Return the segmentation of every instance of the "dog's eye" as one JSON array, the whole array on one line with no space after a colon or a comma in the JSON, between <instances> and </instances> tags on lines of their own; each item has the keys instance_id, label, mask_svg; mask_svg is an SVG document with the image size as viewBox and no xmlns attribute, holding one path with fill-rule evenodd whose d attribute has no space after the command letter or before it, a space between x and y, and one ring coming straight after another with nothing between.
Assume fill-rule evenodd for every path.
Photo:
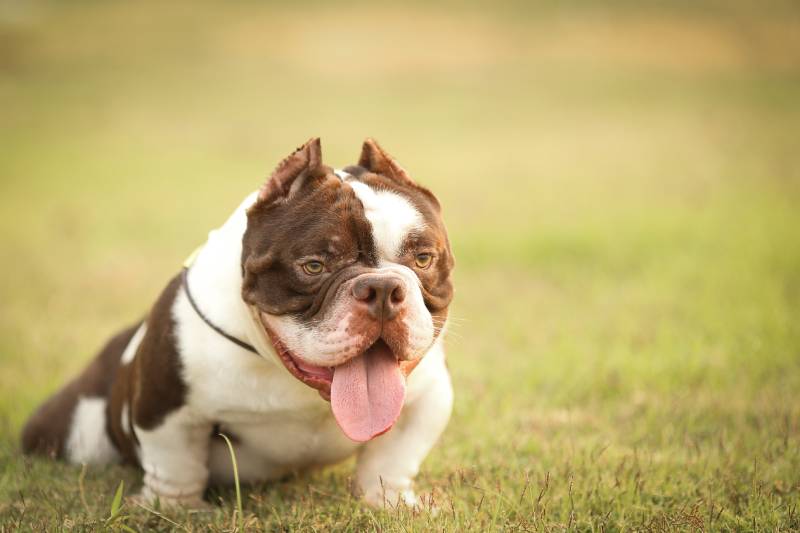
<instances>
[{"instance_id":1,"label":"dog's eye","mask_svg":"<svg viewBox=\"0 0 800 533\"><path fill-rule=\"evenodd\" d=\"M313 260L305 263L302 266L305 272L310 275L317 275L321 274L324 270L324 264L319 261Z\"/></svg>"},{"instance_id":2,"label":"dog's eye","mask_svg":"<svg viewBox=\"0 0 800 533\"><path fill-rule=\"evenodd\" d=\"M429 253L421 253L416 255L415 260L416 265L418 268L425 269L429 267L433 259L433 255Z\"/></svg>"}]
</instances>

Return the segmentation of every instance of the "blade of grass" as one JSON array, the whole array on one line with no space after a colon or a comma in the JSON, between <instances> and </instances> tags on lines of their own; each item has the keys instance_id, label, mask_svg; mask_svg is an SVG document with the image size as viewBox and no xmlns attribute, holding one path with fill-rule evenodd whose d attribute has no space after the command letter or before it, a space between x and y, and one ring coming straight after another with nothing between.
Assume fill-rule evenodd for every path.
<instances>
[{"instance_id":1,"label":"blade of grass","mask_svg":"<svg viewBox=\"0 0 800 533\"><path fill-rule=\"evenodd\" d=\"M121 506L122 497L124 489L124 480L121 480L116 490L114 498L112 502L111 509L111 516L114 516L119 513Z\"/></svg>"},{"instance_id":2,"label":"blade of grass","mask_svg":"<svg viewBox=\"0 0 800 533\"><path fill-rule=\"evenodd\" d=\"M232 464L236 494L238 518L237 520L239 531L244 531L243 510L241 496L240 485L238 473L238 467L235 454L234 449L230 440L224 433L217 434L226 441L230 453Z\"/></svg>"},{"instance_id":3,"label":"blade of grass","mask_svg":"<svg viewBox=\"0 0 800 533\"><path fill-rule=\"evenodd\" d=\"M140 502L137 502L136 505L141 508L159 518L169 523L179 529L187 530L186 526L174 521L168 517L156 510Z\"/></svg>"},{"instance_id":4,"label":"blade of grass","mask_svg":"<svg viewBox=\"0 0 800 533\"><path fill-rule=\"evenodd\" d=\"M121 511L122 498L124 490L124 480L121 480L117 488L113 499L111 505L110 514L105 522L107 526L114 522L119 515Z\"/></svg>"},{"instance_id":5,"label":"blade of grass","mask_svg":"<svg viewBox=\"0 0 800 533\"><path fill-rule=\"evenodd\" d=\"M85 511L88 515L90 513L87 501L85 495L84 481L87 469L87 464L83 463L79 476L78 480L79 490L80 499Z\"/></svg>"}]
</instances>

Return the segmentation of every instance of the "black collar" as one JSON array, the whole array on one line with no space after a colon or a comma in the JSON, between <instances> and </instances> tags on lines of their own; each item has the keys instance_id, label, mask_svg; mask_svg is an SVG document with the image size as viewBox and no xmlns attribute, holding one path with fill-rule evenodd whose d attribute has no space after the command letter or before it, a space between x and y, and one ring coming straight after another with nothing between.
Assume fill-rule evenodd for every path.
<instances>
[{"instance_id":1,"label":"black collar","mask_svg":"<svg viewBox=\"0 0 800 533\"><path fill-rule=\"evenodd\" d=\"M186 295L192 307L197 314L208 326L219 334L238 346L256 354L258 354L257 350L252 345L229 334L211 322L199 308L190 291L188 283L188 274L189 268L185 267L182 272L182 284Z\"/></svg>"}]
</instances>

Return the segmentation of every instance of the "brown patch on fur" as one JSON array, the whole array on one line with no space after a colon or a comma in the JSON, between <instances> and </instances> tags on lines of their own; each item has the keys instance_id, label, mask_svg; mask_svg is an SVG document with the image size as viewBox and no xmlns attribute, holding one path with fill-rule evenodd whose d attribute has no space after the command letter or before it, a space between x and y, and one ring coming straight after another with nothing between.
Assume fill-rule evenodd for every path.
<instances>
[{"instance_id":1,"label":"brown patch on fur","mask_svg":"<svg viewBox=\"0 0 800 533\"><path fill-rule=\"evenodd\" d=\"M322 164L318 139L313 139L281 163L263 188L258 200L248 211L248 224L243 238L242 263L243 278L242 295L245 302L273 315L292 314L305 321L311 321L328 309L326 295L335 293L341 283L347 280L354 267L374 267L377 262L370 225L364 214L363 207L352 189L335 176L330 168ZM304 273L302 264L311 259L323 261L326 273L314 276Z\"/></svg>"},{"instance_id":2,"label":"brown patch on fur","mask_svg":"<svg viewBox=\"0 0 800 533\"><path fill-rule=\"evenodd\" d=\"M116 376L114 386L111 391L108 408L108 429L111 440L122 456L125 462L133 464L138 464L135 448L137 441L132 427L133 423L131 399L131 383L137 381L136 366L132 364L119 366ZM122 409L128 409L128 423L125 429L122 425Z\"/></svg>"},{"instance_id":3,"label":"brown patch on fur","mask_svg":"<svg viewBox=\"0 0 800 533\"><path fill-rule=\"evenodd\" d=\"M401 371L405 377L408 377L410 374L422 360L422 357L417 359L408 361L400 361L399 366Z\"/></svg>"},{"instance_id":4,"label":"brown patch on fur","mask_svg":"<svg viewBox=\"0 0 800 533\"><path fill-rule=\"evenodd\" d=\"M164 290L153 308L147 321L147 331L139 346L127 381L129 405L132 405L131 420L139 427L149 430L159 426L167 415L184 404L187 391L187 386L181 376L182 363L178 352L172 308L181 285L181 276L174 277ZM125 387L120 380L120 387Z\"/></svg>"},{"instance_id":5,"label":"brown patch on fur","mask_svg":"<svg viewBox=\"0 0 800 533\"><path fill-rule=\"evenodd\" d=\"M71 425L73 412L80 397L107 397L106 430L112 442L127 462L137 463L135 448L136 439L133 429L133 423L144 429L151 429L159 425L167 414L183 405L187 388L180 375L181 363L177 350L171 310L181 284L180 276L176 276L164 290L146 320L147 330L138 348L133 363L120 365L122 354L141 324L128 328L111 339L99 354L81 374L39 408L23 429L23 450L27 453L38 453L61 458ZM122 429L122 409L126 406L130 410L128 428Z\"/></svg>"},{"instance_id":6,"label":"brown patch on fur","mask_svg":"<svg viewBox=\"0 0 800 533\"><path fill-rule=\"evenodd\" d=\"M22 447L24 452L46 455L55 458L63 458L65 442L69 435L73 414L80 397L107 397L112 386L122 353L137 329L138 324L122 331L110 339L104 347L79 376L75 378L38 408L26 423L22 433Z\"/></svg>"}]
</instances>

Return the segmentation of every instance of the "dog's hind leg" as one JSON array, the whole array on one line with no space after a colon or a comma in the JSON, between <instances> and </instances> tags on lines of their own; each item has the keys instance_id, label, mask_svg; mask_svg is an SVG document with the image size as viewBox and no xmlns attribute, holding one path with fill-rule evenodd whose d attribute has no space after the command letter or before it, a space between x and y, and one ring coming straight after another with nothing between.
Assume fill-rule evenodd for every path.
<instances>
[{"instance_id":1,"label":"dog's hind leg","mask_svg":"<svg viewBox=\"0 0 800 533\"><path fill-rule=\"evenodd\" d=\"M109 436L107 407L109 395L123 353L137 330L138 325L122 331L111 339L83 372L40 406L27 422L22 433L22 448L25 453L46 455L55 458L63 458L76 463L103 463L112 462L119 459L119 455Z\"/></svg>"}]
</instances>

